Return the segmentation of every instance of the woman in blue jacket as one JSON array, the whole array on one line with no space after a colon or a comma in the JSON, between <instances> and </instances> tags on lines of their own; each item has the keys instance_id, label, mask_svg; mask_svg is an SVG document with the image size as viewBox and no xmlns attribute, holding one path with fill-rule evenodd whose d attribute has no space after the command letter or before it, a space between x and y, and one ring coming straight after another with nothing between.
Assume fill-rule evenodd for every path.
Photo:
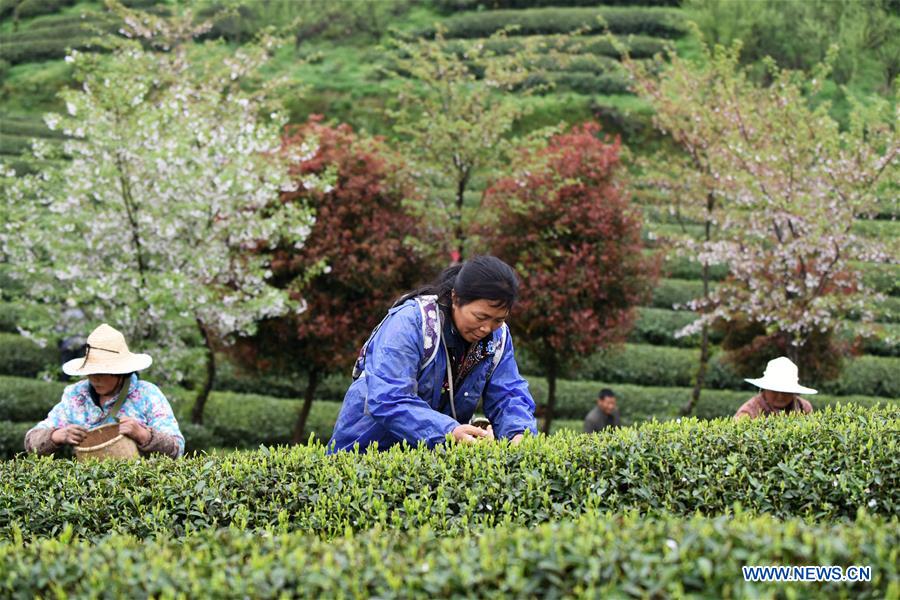
<instances>
[{"instance_id":1,"label":"woman in blue jacket","mask_svg":"<svg viewBox=\"0 0 900 600\"><path fill-rule=\"evenodd\" d=\"M347 392L329 445L330 451L351 450L357 444L363 450L375 441L381 451L404 440L414 446L422 440L430 447L444 441L448 432L458 442L468 443L491 436L490 432L469 424L479 400L483 399L483 410L491 423L494 436L518 443L526 430L536 434L535 405L526 382L519 374L506 321L517 296L518 282L512 268L495 257L481 256L447 269L430 285L406 294L393 306L362 348L354 370L354 381Z\"/></svg>"}]
</instances>

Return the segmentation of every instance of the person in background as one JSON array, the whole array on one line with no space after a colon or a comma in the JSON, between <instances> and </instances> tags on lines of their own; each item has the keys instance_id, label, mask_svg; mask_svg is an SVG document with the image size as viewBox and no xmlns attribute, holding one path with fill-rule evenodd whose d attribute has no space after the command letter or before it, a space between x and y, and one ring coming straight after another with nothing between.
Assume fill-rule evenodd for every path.
<instances>
[{"instance_id":1,"label":"person in background","mask_svg":"<svg viewBox=\"0 0 900 600\"><path fill-rule=\"evenodd\" d=\"M620 414L618 409L615 394L610 388L604 388L599 392L595 407L587 415L584 422L584 433L592 433L600 431L608 427L613 428L617 428L621 426Z\"/></svg>"},{"instance_id":2,"label":"person in background","mask_svg":"<svg viewBox=\"0 0 900 600\"><path fill-rule=\"evenodd\" d=\"M376 442L380 451L404 441L413 446L423 441L429 448L443 442L449 433L455 442L468 443L496 438L518 443L526 432L536 433L535 404L525 381L519 373L506 320L518 294L518 281L512 268L494 256L479 256L447 269L430 285L408 293L396 302L362 348L329 445L329 452L365 449ZM480 398L491 429L483 428L470 423Z\"/></svg>"},{"instance_id":3,"label":"person in background","mask_svg":"<svg viewBox=\"0 0 900 600\"><path fill-rule=\"evenodd\" d=\"M744 380L760 388L760 392L742 405L734 416L735 420L742 418L756 418L776 414L781 414L793 412L804 414L812 413L813 407L807 400L801 398L796 394L816 394L817 390L801 386L798 382L798 368L788 357L779 357L769 362L762 378Z\"/></svg>"},{"instance_id":4,"label":"person in background","mask_svg":"<svg viewBox=\"0 0 900 600\"><path fill-rule=\"evenodd\" d=\"M56 333L60 336L58 347L60 354L60 365L78 357L84 357L86 340L82 332L85 315L82 310L74 306L69 306L63 311L60 323L55 329ZM59 379L64 380L70 379L62 373Z\"/></svg>"},{"instance_id":5,"label":"person in background","mask_svg":"<svg viewBox=\"0 0 900 600\"><path fill-rule=\"evenodd\" d=\"M122 333L103 323L93 331L87 339L85 356L71 360L63 365L63 370L67 375L87 378L65 388L61 400L49 413L48 417L27 432L25 438L25 451L44 455L53 453L64 445L77 445L83 441L89 429L119 421L119 433L134 440L141 454L159 453L175 458L184 453L184 439L169 403L157 386L138 378L137 372L150 366L152 359L148 354L131 354Z\"/></svg>"}]
</instances>

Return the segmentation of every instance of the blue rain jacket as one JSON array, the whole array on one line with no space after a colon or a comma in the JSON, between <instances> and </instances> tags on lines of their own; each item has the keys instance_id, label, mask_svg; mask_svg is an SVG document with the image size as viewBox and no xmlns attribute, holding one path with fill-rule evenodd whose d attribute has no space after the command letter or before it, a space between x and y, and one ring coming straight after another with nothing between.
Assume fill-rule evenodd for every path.
<instances>
[{"instance_id":1,"label":"blue rain jacket","mask_svg":"<svg viewBox=\"0 0 900 600\"><path fill-rule=\"evenodd\" d=\"M494 363L490 356L480 362L454 393L457 421L452 418L449 404L439 413L442 386L446 376L447 357L442 346L431 361L422 368L426 355L422 312L413 298L391 309L366 348L364 373L348 388L329 446L329 452L352 450L357 442L361 451L376 441L380 451L404 440L414 447L421 440L431 447L445 440L445 436L461 423L468 423L482 397L484 412L490 421L496 438L510 438L527 430L536 433L535 404L526 382L518 372L511 337L507 331L501 357L488 380L488 375ZM499 345L505 324L492 333L495 347Z\"/></svg>"}]
</instances>

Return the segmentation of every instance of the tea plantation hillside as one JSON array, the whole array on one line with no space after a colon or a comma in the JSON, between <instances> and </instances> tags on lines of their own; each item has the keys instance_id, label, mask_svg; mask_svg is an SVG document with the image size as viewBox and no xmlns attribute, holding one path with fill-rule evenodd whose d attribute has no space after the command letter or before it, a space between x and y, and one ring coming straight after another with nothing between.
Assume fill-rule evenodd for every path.
<instances>
[{"instance_id":1,"label":"tea plantation hillside","mask_svg":"<svg viewBox=\"0 0 900 600\"><path fill-rule=\"evenodd\" d=\"M326 448L348 387L350 372L329 373L318 385L306 425L307 444L290 445L308 382L305 375L244 370L222 351L202 425L190 423L200 381L193 372L172 384L161 382L151 366L146 379L160 383L186 439L186 455L176 460L152 455L133 461L77 461L66 448L47 458L23 454L23 437L59 400L64 389L57 346L40 347L21 333L37 308L22 301L27 291L0 260L0 598L457 598L900 598L900 222L896 182L889 182L876 210L855 222L853 233L883 242L888 251L876 262L855 263L868 286L883 295L870 324L849 313L841 336L854 350L836 379L814 382L813 413L733 421L735 410L757 392L724 357L722 331L712 331L712 354L701 397L690 418L681 416L697 377L701 338L677 333L699 316L687 306L703 289L700 263L671 253L672 242L703 236L703 224L680 216L660 190L630 185L629 194L642 213L642 250L657 260L661 270L624 343L589 353L555 382L556 405L550 435L526 436L518 446L505 441L329 454ZM406 80L392 73L391 39L443 38L456 56L484 47L500 61L527 46L543 48L532 72L511 97L526 109L509 134L522 137L541 128L596 120L626 145L630 177L637 179L640 159L670 144L654 127L649 107L630 93L619 50L604 35L607 27L639 62L671 47L681 56L698 57L700 43L690 22L702 8L727 12L728 3L658 0L120 0L123 5L164 17L190 10L213 24L190 48L213 57L236 51L270 28L286 38L253 86L281 78L280 99L294 125L318 115L401 148L395 117ZM0 0L0 162L22 173L39 173L58 164L33 156L32 143L59 148L67 136L46 126L43 114L67 111L56 92L78 85L66 53L105 53L98 35L117 35L124 23L99 0ZM582 422L605 386L616 391L623 427L585 436ZM541 415L550 387L544 365L517 344L516 358ZM474 208L497 173L475 172L464 198ZM427 192L437 200L452 201L457 190L439 186ZM889 1L874 0L846 11L880 8L898 13ZM729 272L714 265L711 285L721 285ZM891 47L884 40L870 49L886 56Z\"/></svg>"},{"instance_id":2,"label":"tea plantation hillside","mask_svg":"<svg viewBox=\"0 0 900 600\"><path fill-rule=\"evenodd\" d=\"M483 3L444 0L420 3L399 1L364 22L354 18L316 34L305 31L292 47L283 47L268 68L272 75L285 76L296 85L283 97L294 122L303 122L311 112L391 137L390 121L386 112L396 100L397 82L383 77L387 59L380 45L389 30L403 36L434 36L436 23L461 53L471 44L486 44L499 56L516 51L525 40L550 40L580 27L583 34L567 41L562 50L569 60L556 64L559 54L548 55L544 71L553 81L531 81L529 85L554 84L536 96L520 98L534 109L517 127L519 134L544 125L598 118L609 132L620 133L636 153L657 143L646 109L627 90L617 51L601 34L600 19L627 42L632 57L643 60L673 42L680 52L692 53L696 43L688 32L687 15L675 2L613 2L603 6L581 1ZM569 376L573 389L564 384L559 418L576 420L589 410L596 389L609 385L621 391L621 407L629 423L651 417L672 418L694 379L700 338L674 336L696 316L683 306L701 293L700 265L687 259L666 258L654 294L638 312L638 319L625 347L589 358ZM59 87L74 84L63 57L67 48L90 49L91 32L115 29L114 17L97 2L12 2L3 4L2 60L6 61L0 99L0 150L14 165L35 135L57 144L61 134L47 130L40 120L43 111L63 109L53 95ZM876 312L876 326L857 344L862 355L848 362L840 379L821 386L827 396L861 396L892 399L900 397L898 322L900 315L900 269L896 264L860 264L867 283L887 296ZM16 336L17 310L15 285L0 283L2 307L0 346L0 373L17 377L33 377L55 361L52 351L40 351ZM644 189L634 197L645 213L644 237L650 253L664 253L666 240L700 236L701 226L671 216L659 195ZM701 416L725 416L753 391L715 354L706 386L710 388L698 411ZM238 375L226 365L216 384L218 389L289 398L302 397L305 381ZM216 16L211 34L236 47L251 38L257 30L269 24L284 25L285 15L277 14L273 6L246 11L239 20ZM896 249L900 231L896 218L900 208L896 198L883 200L875 219L858 223L859 233L886 241ZM348 379L334 374L319 394L323 400L340 401ZM542 367L523 356L523 370L529 375L540 402ZM124 4L165 14L175 9L167 4L133 0ZM198 15L217 15L215 1L198 7ZM476 176L472 202L488 181ZM487 39L505 27L513 27L505 39ZM713 279L723 279L728 273L713 268ZM823 407L832 401L821 396Z\"/></svg>"}]
</instances>

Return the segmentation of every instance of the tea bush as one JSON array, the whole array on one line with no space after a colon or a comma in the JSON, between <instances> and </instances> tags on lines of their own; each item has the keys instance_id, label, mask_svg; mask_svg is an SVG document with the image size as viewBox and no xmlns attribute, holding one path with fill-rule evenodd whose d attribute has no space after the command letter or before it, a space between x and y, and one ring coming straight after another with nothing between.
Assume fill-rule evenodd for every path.
<instances>
[{"instance_id":1,"label":"tea bush","mask_svg":"<svg viewBox=\"0 0 900 600\"><path fill-rule=\"evenodd\" d=\"M437 10L447 13L472 10L523 9L552 6L559 7L572 7L585 6L592 7L597 5L597 0L432 0L432 4ZM604 5L643 6L678 6L679 0L604 0Z\"/></svg>"},{"instance_id":2,"label":"tea bush","mask_svg":"<svg viewBox=\"0 0 900 600\"><path fill-rule=\"evenodd\" d=\"M557 384L557 399L555 417L562 419L583 419L595 404L600 388L609 387L615 391L623 425L630 425L653 419L664 420L679 417L679 410L691 397L692 387L654 387L596 382L559 380ZM747 383L747 391L704 390L694 413L699 418L710 419L733 416L739 407L758 391ZM817 411L838 404L852 404L864 407L871 407L881 404L896 404L900 399L856 395L844 396L833 396L820 394L806 397ZM541 404L546 400L547 386L544 378L528 377L529 387L536 401Z\"/></svg>"},{"instance_id":3,"label":"tea bush","mask_svg":"<svg viewBox=\"0 0 900 600\"><path fill-rule=\"evenodd\" d=\"M204 532L181 539L148 540L115 534L94 544L71 536L69 531L51 540L0 542L0 592L11 599L41 597L90 597L101 591L107 597L361 598L426 597L590 597L771 597L809 593L828 598L886 598L900 595L897 573L900 521L860 513L856 521L822 524L747 515L679 518L630 513L591 515L527 528L507 525L443 539L425 526L403 533L378 529L325 541L301 532L273 535L232 529ZM744 583L741 568L748 565L799 565L870 566L870 582L776 583Z\"/></svg>"},{"instance_id":4,"label":"tea bush","mask_svg":"<svg viewBox=\"0 0 900 600\"><path fill-rule=\"evenodd\" d=\"M532 36L531 40L545 43L534 50L538 52L548 52L552 49L556 51L576 52L583 56L620 58L620 52L609 40L598 36L576 36L564 41L558 36L550 35L546 36ZM523 46L523 39L515 37L491 38L472 40L454 40L447 43L447 49L462 57L473 43L482 44L485 49L497 55L508 55L520 51ZM620 39L621 44L626 48L633 59L649 58L663 51L666 46L666 41L659 38L636 35Z\"/></svg>"},{"instance_id":5,"label":"tea bush","mask_svg":"<svg viewBox=\"0 0 900 600\"><path fill-rule=\"evenodd\" d=\"M549 438L528 438L515 448L503 443L411 449L397 446L385 452L326 454L321 446L301 446L174 460L161 457L125 463L63 461L32 457L0 462L0 536L8 537L18 530L24 538L57 535L69 526L78 535L95 539L111 533L170 537L227 525L280 532L299 530L330 537L378 526L406 530L426 526L443 535L502 524L537 525L546 521L611 510L665 511L678 515L723 513L738 502L749 511L785 518L795 516L823 520L853 517L861 506L884 516L900 517L900 405L877 409L843 408L815 414L735 422L726 420L653 423L594 436L565 433Z\"/></svg>"},{"instance_id":6,"label":"tea bush","mask_svg":"<svg viewBox=\"0 0 900 600\"><path fill-rule=\"evenodd\" d=\"M56 365L59 358L59 351L53 347L42 348L30 340L17 334L0 333L0 375L12 375L20 377L34 377L46 368Z\"/></svg>"},{"instance_id":7,"label":"tea bush","mask_svg":"<svg viewBox=\"0 0 900 600\"><path fill-rule=\"evenodd\" d=\"M24 439L25 433L35 424L31 423L17 423L4 420L0 420L0 459L8 459L24 451Z\"/></svg>"},{"instance_id":8,"label":"tea bush","mask_svg":"<svg viewBox=\"0 0 900 600\"><path fill-rule=\"evenodd\" d=\"M446 28L445 38L485 38L507 27L515 26L514 35L563 34L584 28L589 28L583 33L601 33L608 26L609 30L618 35L638 34L666 38L679 38L688 31L685 20L679 11L663 8L613 8L543 8L524 10L481 11L454 15L442 21L442 26ZM427 37L434 35L434 28L427 28L419 33ZM601 24L601 17L606 25Z\"/></svg>"}]
</instances>

